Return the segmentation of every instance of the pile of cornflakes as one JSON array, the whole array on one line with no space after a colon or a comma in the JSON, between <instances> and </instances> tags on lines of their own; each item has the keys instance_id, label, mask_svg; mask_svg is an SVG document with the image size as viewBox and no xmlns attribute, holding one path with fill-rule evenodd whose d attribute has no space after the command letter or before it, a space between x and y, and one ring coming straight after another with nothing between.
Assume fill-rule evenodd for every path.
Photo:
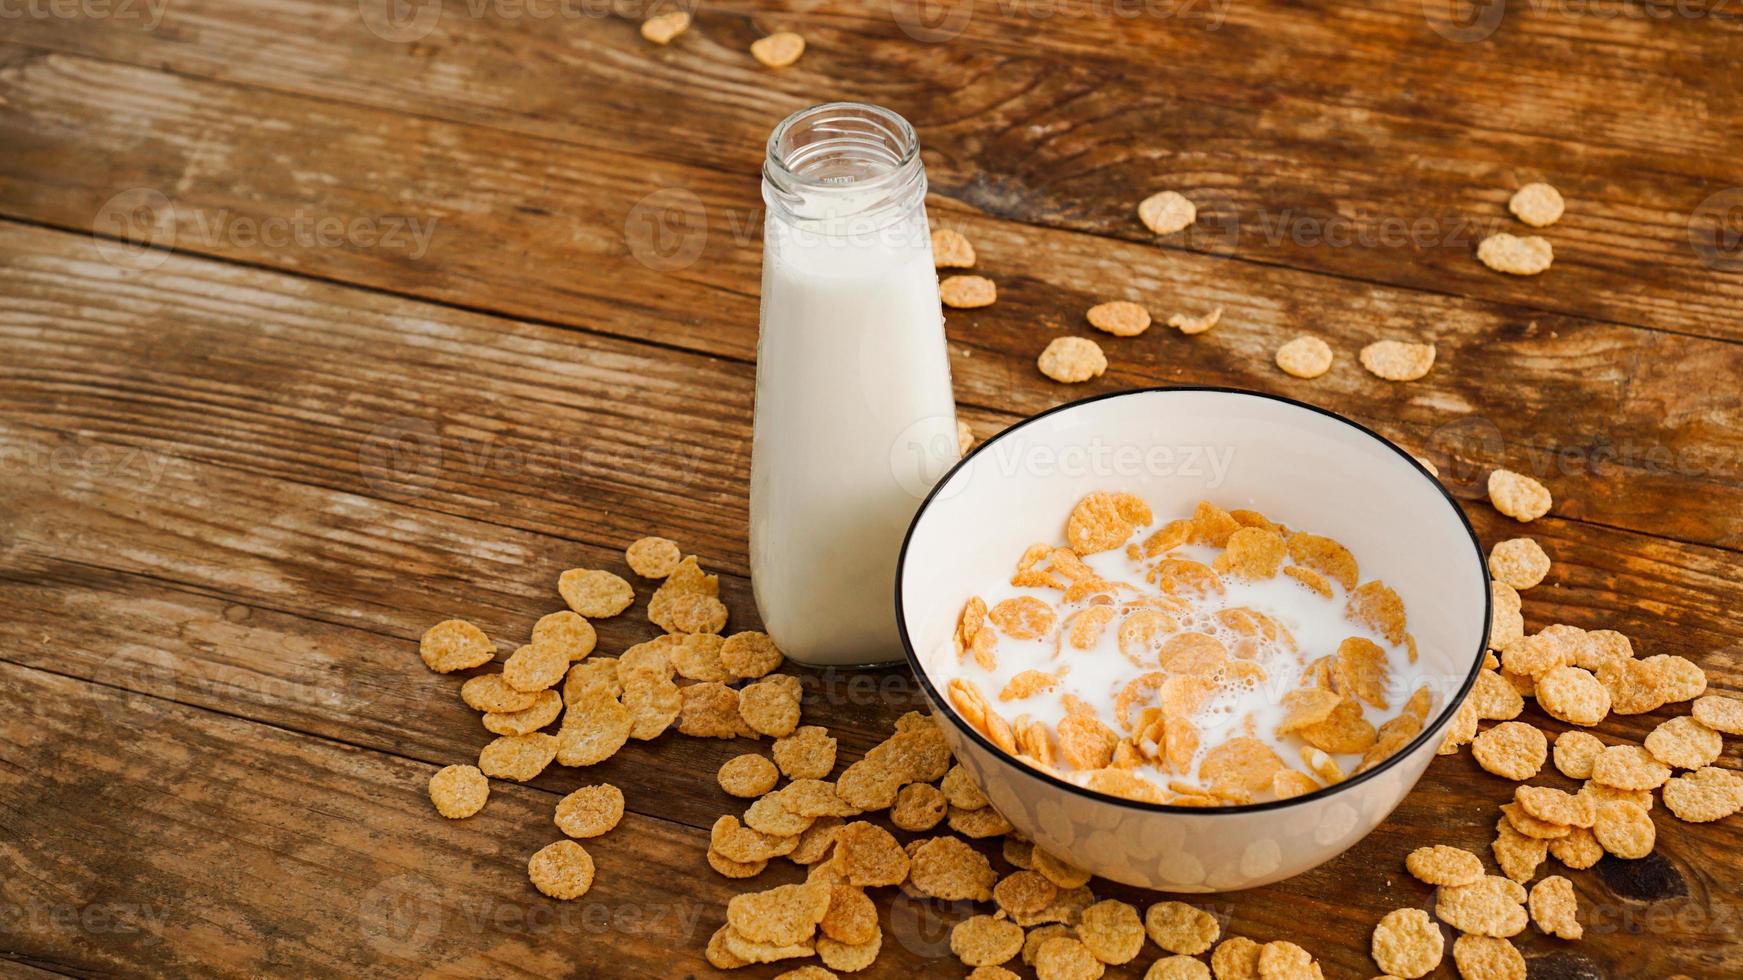
<instances>
[{"instance_id":1,"label":"pile of cornflakes","mask_svg":"<svg viewBox=\"0 0 1743 980\"><path fill-rule=\"evenodd\" d=\"M837 773L837 740L822 726L801 724L800 686L769 637L753 631L721 636L728 618L715 578L666 538L642 538L624 556L635 575L659 581L648 615L664 634L612 657L597 656L593 619L619 615L634 602L634 586L610 571L582 569L563 573L558 588L570 609L544 616L499 670L473 674L459 691L494 736L474 765L447 766L430 778L429 797L440 816L462 821L487 805L490 779L531 780L551 764L585 767L609 758L631 739L654 739L671 730L694 737L771 739L770 750L732 757L715 774L723 792L748 804L714 823L704 858L718 875L748 883L779 859L807 869L803 882L746 890L729 901L704 953L716 968L813 958L777 980L825 980L871 967L882 949L878 891L973 905L951 931L948 945L970 980L1012 980L1024 966L1040 980L1092 980L1157 948L1145 980L1315 980L1322 968L1300 945L1225 934L1216 916L1178 900L1140 907L1094 895L1091 875L1022 837L952 759L933 718L914 711L901 717L889 737ZM1743 777L1715 766L1724 734L1743 735L1743 702L1705 693L1705 675L1681 656L1638 657L1621 634L1557 625L1526 635L1519 594L1547 578L1551 561L1535 540L1501 541L1490 555L1495 611L1489 659L1444 737L1443 755L1468 744L1482 768L1520 784L1499 811L1491 875L1478 854L1438 843L1416 848L1403 862L1412 876L1435 889L1428 906L1388 912L1371 934L1372 959L1388 977L1421 978L1443 963L1450 926L1453 962L1465 978L1525 978L1525 960L1511 940L1530 926L1565 941L1583 935L1572 881L1556 874L1532 882L1547 857L1584 870L1607 854L1630 860L1652 852L1654 788L1674 817L1695 823L1727 818L1743 807ZM1345 589L1350 619L1383 636L1407 640L1402 602L1380 583L1361 583L1355 558L1331 540L1290 531L1254 513L1208 506L1132 544L1151 516L1136 498L1096 494L1072 513L1065 547L1037 546L1022 558L1013 583L1060 593L1055 603L970 604L956 630L962 657L997 660L1001 637L1059 635L1062 650L1151 610L1226 575L1285 575L1311 590L1332 581ZM1346 748L1372 766L1419 731L1431 707L1420 690L1391 721L1358 732L1351 709L1382 692L1387 660L1357 647L1303 663L1304 684L1286 696L1290 733L1313 733L1298 770L1235 738L1204 753L1197 784L1160 792L1132 772L1169 766L1191 737L1168 693L1209 671L1239 669L1241 651L1189 651L1124 700L1111 724L1078 710L1049 730L1001 717L975 689L952 687L956 708L1008 751L1041 765L1083 765L1097 789L1205 805L1303 793L1344 778L1331 754ZM624 793L604 783L579 787L556 804L552 820L564 837L529 856L526 873L538 892L561 901L587 894L596 870L582 842L610 834L625 813ZM475 626L455 619L430 628L419 645L424 662L437 673L480 670L495 661L496 646ZM1081 556L1121 548L1155 564L1150 607L1090 573ZM1580 728L1686 701L1691 711L1658 726L1641 745L1614 744ZM1504 510L1524 521L1549 502L1514 482L1503 481ZM1199 569L1166 563L1180 543L1218 547L1221 555ZM1527 697L1570 728L1552 739L1520 718ZM1536 781L1547 763L1581 786L1574 792ZM1022 677L1012 694L1046 692L1046 677ZM998 841L998 866L970 841ZM1250 619L1254 638L1275 641L1262 618Z\"/></svg>"},{"instance_id":2,"label":"pile of cornflakes","mask_svg":"<svg viewBox=\"0 0 1743 980\"><path fill-rule=\"evenodd\" d=\"M1416 660L1403 602L1383 581L1361 581L1356 556L1333 539L1292 530L1251 510L1229 512L1203 501L1191 517L1170 521L1138 541L1132 539L1154 522L1150 506L1131 493L1096 492L1078 502L1065 524L1066 545L1033 544L1020 559L1009 584L1026 591L993 604L971 596L959 616L954 638L957 655L987 673L999 668L1001 645L1050 650L1043 668L1021 670L990 696L970 676L951 677L947 695L963 717L1005 751L1034 767L1106 793L1151 802L1188 806L1216 806L1295 797L1379 765L1420 733L1432 706L1429 689L1419 685L1400 707L1389 701L1395 665L1387 648L1362 634L1377 636ZM1342 595L1342 616L1352 631L1333 651L1303 651L1286 626L1264 609L1224 601L1229 586L1275 579L1329 604ZM1202 713L1218 692L1235 690L1247 705L1282 694L1282 714L1262 724L1250 709L1214 743L1201 722ZM1087 657L1120 658L1110 691L1069 690L1069 673ZM1092 555L1123 550L1136 581L1110 581L1084 561ZM1398 712L1375 724L1368 709ZM1117 651L1102 643L1104 635L1117 638ZM1185 555L1196 546L1205 562ZM1034 716L1059 716L1053 725ZM1093 676L1110 676L1104 663Z\"/></svg>"}]
</instances>

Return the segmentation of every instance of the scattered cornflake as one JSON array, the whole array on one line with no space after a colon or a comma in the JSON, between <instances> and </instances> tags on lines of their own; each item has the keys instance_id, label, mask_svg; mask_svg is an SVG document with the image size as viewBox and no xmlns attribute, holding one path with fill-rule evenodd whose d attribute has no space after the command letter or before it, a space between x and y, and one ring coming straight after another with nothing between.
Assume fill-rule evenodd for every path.
<instances>
[{"instance_id":1,"label":"scattered cornflake","mask_svg":"<svg viewBox=\"0 0 1743 980\"><path fill-rule=\"evenodd\" d=\"M589 838L601 836L616 827L624 813L624 796L618 788L610 784L599 784L578 789L564 797L556 807L554 822L563 833L574 838Z\"/></svg>"},{"instance_id":2,"label":"scattered cornflake","mask_svg":"<svg viewBox=\"0 0 1743 980\"><path fill-rule=\"evenodd\" d=\"M910 859L901 846L889 832L869 823L858 821L845 825L837 836L835 861L849 883L861 887L883 886L900 884L909 875Z\"/></svg>"},{"instance_id":3,"label":"scattered cornflake","mask_svg":"<svg viewBox=\"0 0 1743 980\"><path fill-rule=\"evenodd\" d=\"M1492 549L1488 559L1488 566L1492 576L1518 590L1528 589L1540 583L1550 570L1551 561L1538 542L1528 537L1518 537L1499 542Z\"/></svg>"},{"instance_id":4,"label":"scattered cornflake","mask_svg":"<svg viewBox=\"0 0 1743 980\"><path fill-rule=\"evenodd\" d=\"M1645 737L1643 745L1647 752L1660 762L1675 769L1697 770L1709 766L1718 759L1723 750L1722 735L1692 717L1681 716L1664 721Z\"/></svg>"},{"instance_id":5,"label":"scattered cornflake","mask_svg":"<svg viewBox=\"0 0 1743 980\"><path fill-rule=\"evenodd\" d=\"M1192 202L1177 192L1169 190L1150 195L1138 205L1138 215L1142 223L1153 233L1164 235L1179 231L1195 223L1197 211Z\"/></svg>"},{"instance_id":6,"label":"scattered cornflake","mask_svg":"<svg viewBox=\"0 0 1743 980\"><path fill-rule=\"evenodd\" d=\"M956 424L959 455L966 455L975 443L975 437L972 429L967 422L959 419Z\"/></svg>"},{"instance_id":7,"label":"scattered cornflake","mask_svg":"<svg viewBox=\"0 0 1743 980\"><path fill-rule=\"evenodd\" d=\"M1443 886L1437 891L1435 915L1442 921L1463 932L1492 937L1510 937L1524 930L1527 923L1527 914L1523 906L1528 894L1522 885L1505 877L1487 876L1475 883L1458 886Z\"/></svg>"},{"instance_id":8,"label":"scattered cornflake","mask_svg":"<svg viewBox=\"0 0 1743 980\"><path fill-rule=\"evenodd\" d=\"M1546 842L1548 853L1569 868L1577 870L1589 868L1603 857L1604 851L1591 830L1584 828L1573 828L1567 836Z\"/></svg>"},{"instance_id":9,"label":"scattered cornflake","mask_svg":"<svg viewBox=\"0 0 1743 980\"><path fill-rule=\"evenodd\" d=\"M1652 852L1656 838L1655 827L1649 813L1638 804L1626 801L1613 801L1598 804L1596 821L1592 829L1593 835L1606 852L1616 857L1626 859L1640 859Z\"/></svg>"},{"instance_id":10,"label":"scattered cornflake","mask_svg":"<svg viewBox=\"0 0 1743 980\"><path fill-rule=\"evenodd\" d=\"M827 730L820 726L801 726L788 735L777 739L772 750L775 763L789 779L824 779L834 769L838 740L828 735Z\"/></svg>"},{"instance_id":11,"label":"scattered cornflake","mask_svg":"<svg viewBox=\"0 0 1743 980\"><path fill-rule=\"evenodd\" d=\"M1565 204L1560 192L1548 183L1532 182L1521 187L1511 197L1508 204L1509 211L1525 223L1534 227L1546 227L1554 224L1563 215Z\"/></svg>"},{"instance_id":12,"label":"scattered cornflake","mask_svg":"<svg viewBox=\"0 0 1743 980\"><path fill-rule=\"evenodd\" d=\"M1024 930L1010 921L988 915L975 915L958 923L952 930L949 941L951 950L964 965L972 967L1000 965L1017 956L1023 946Z\"/></svg>"},{"instance_id":13,"label":"scattered cornflake","mask_svg":"<svg viewBox=\"0 0 1743 980\"><path fill-rule=\"evenodd\" d=\"M1736 735L1743 735L1743 700L1721 695L1706 695L1695 700L1691 707L1692 716L1697 721L1711 729L1725 734Z\"/></svg>"},{"instance_id":14,"label":"scattered cornflake","mask_svg":"<svg viewBox=\"0 0 1743 980\"><path fill-rule=\"evenodd\" d=\"M1590 671L1575 666L1562 666L1551 669L1535 680L1535 697L1546 713L1559 720L1585 727L1597 725L1609 714L1612 704L1611 694Z\"/></svg>"},{"instance_id":15,"label":"scattered cornflake","mask_svg":"<svg viewBox=\"0 0 1743 980\"><path fill-rule=\"evenodd\" d=\"M977 275L952 275L943 279L939 285L940 298L945 306L956 309L967 309L980 308L992 305L997 299L996 285L991 279Z\"/></svg>"},{"instance_id":16,"label":"scattered cornflake","mask_svg":"<svg viewBox=\"0 0 1743 980\"><path fill-rule=\"evenodd\" d=\"M1525 835L1516 828L1509 815L1505 815L1496 822L1497 837L1491 845L1491 851L1497 865L1508 878L1516 882L1525 883L1535 877L1538 868L1548 854L1550 840Z\"/></svg>"},{"instance_id":17,"label":"scattered cornflake","mask_svg":"<svg viewBox=\"0 0 1743 980\"><path fill-rule=\"evenodd\" d=\"M720 650L721 663L735 679L754 679L764 677L779 667L783 661L783 656L770 638L764 633L757 631L743 631L726 638Z\"/></svg>"},{"instance_id":18,"label":"scattered cornflake","mask_svg":"<svg viewBox=\"0 0 1743 980\"><path fill-rule=\"evenodd\" d=\"M488 713L512 713L526 710L535 706L539 700L537 691L521 691L509 685L502 674L495 673L475 676L463 683L460 690L462 701L475 710Z\"/></svg>"},{"instance_id":19,"label":"scattered cornflake","mask_svg":"<svg viewBox=\"0 0 1743 980\"><path fill-rule=\"evenodd\" d=\"M520 647L504 661L502 679L511 687L521 692L536 693L554 686L563 680L570 667L571 661L566 650L558 646L531 644Z\"/></svg>"},{"instance_id":20,"label":"scattered cornflake","mask_svg":"<svg viewBox=\"0 0 1743 980\"><path fill-rule=\"evenodd\" d=\"M646 40L657 45L666 45L686 31L692 23L692 16L688 11L678 10L652 16L643 21L640 27L640 34Z\"/></svg>"},{"instance_id":21,"label":"scattered cornflake","mask_svg":"<svg viewBox=\"0 0 1743 980\"><path fill-rule=\"evenodd\" d=\"M1490 474L1488 481L1488 495L1493 505L1503 514L1522 522L1529 522L1547 514L1552 506L1552 496L1543 484L1531 477L1503 469L1498 469Z\"/></svg>"},{"instance_id":22,"label":"scattered cornflake","mask_svg":"<svg viewBox=\"0 0 1743 980\"><path fill-rule=\"evenodd\" d=\"M850 945L859 945L873 941L879 934L878 914L876 905L863 889L847 884L834 884L831 889L827 910L818 924L821 932L831 939Z\"/></svg>"},{"instance_id":23,"label":"scattered cornflake","mask_svg":"<svg viewBox=\"0 0 1743 980\"><path fill-rule=\"evenodd\" d=\"M727 908L727 921L736 933L751 941L778 946L796 945L812 939L818 924L824 917L831 902L832 890L829 885L817 882L777 886L763 891L740 894L729 900Z\"/></svg>"},{"instance_id":24,"label":"scattered cornflake","mask_svg":"<svg viewBox=\"0 0 1743 980\"><path fill-rule=\"evenodd\" d=\"M1492 670L1484 670L1479 672L1469 696L1479 719L1485 720L1506 721L1517 717L1523 710L1523 699L1517 689L1497 672Z\"/></svg>"},{"instance_id":25,"label":"scattered cornflake","mask_svg":"<svg viewBox=\"0 0 1743 980\"><path fill-rule=\"evenodd\" d=\"M1126 903L1110 899L1094 903L1084 910L1076 927L1077 937L1097 960L1109 965L1119 965L1129 962L1137 956L1141 949L1146 935L1146 926L1140 921L1136 908Z\"/></svg>"},{"instance_id":26,"label":"scattered cornflake","mask_svg":"<svg viewBox=\"0 0 1743 980\"><path fill-rule=\"evenodd\" d=\"M899 828L911 832L923 832L931 829L943 820L949 811L948 801L938 788L927 783L915 783L903 787L899 790L890 811L891 822Z\"/></svg>"},{"instance_id":27,"label":"scattered cornflake","mask_svg":"<svg viewBox=\"0 0 1743 980\"><path fill-rule=\"evenodd\" d=\"M594 878L594 864L588 852L580 845L571 840L563 840L546 846L533 854L528 863L528 877L539 891L549 897L561 900L570 900L581 897L589 890Z\"/></svg>"},{"instance_id":28,"label":"scattered cornflake","mask_svg":"<svg viewBox=\"0 0 1743 980\"><path fill-rule=\"evenodd\" d=\"M1154 903L1146 911L1144 919L1145 930L1151 940L1170 953L1196 955L1210 949L1220 934L1220 927L1212 914L1177 900Z\"/></svg>"},{"instance_id":29,"label":"scattered cornflake","mask_svg":"<svg viewBox=\"0 0 1743 980\"><path fill-rule=\"evenodd\" d=\"M1663 785L1662 794L1666 807L1673 815L1686 822L1705 823L1729 817L1743 808L1743 778L1733 772L1711 766L1705 766L1688 774L1672 778Z\"/></svg>"},{"instance_id":30,"label":"scattered cornflake","mask_svg":"<svg viewBox=\"0 0 1743 980\"><path fill-rule=\"evenodd\" d=\"M695 737L732 738L755 735L739 714L739 692L720 683L703 682L680 688L681 706L677 722L679 733Z\"/></svg>"},{"instance_id":31,"label":"scattered cornflake","mask_svg":"<svg viewBox=\"0 0 1743 980\"><path fill-rule=\"evenodd\" d=\"M990 901L997 876L986 857L958 838L945 836L928 839L914 847L909 875L912 885L923 895L950 901Z\"/></svg>"},{"instance_id":32,"label":"scattered cornflake","mask_svg":"<svg viewBox=\"0 0 1743 980\"><path fill-rule=\"evenodd\" d=\"M1262 980L1319 980L1321 971L1311 955L1303 948L1291 942L1278 940L1264 944L1261 948L1257 973Z\"/></svg>"},{"instance_id":33,"label":"scattered cornflake","mask_svg":"<svg viewBox=\"0 0 1743 980\"><path fill-rule=\"evenodd\" d=\"M982 839L1001 836L1014 830L1009 821L993 807L989 806L973 810L950 809L948 815L949 825L952 830L971 839Z\"/></svg>"},{"instance_id":34,"label":"scattered cornflake","mask_svg":"<svg viewBox=\"0 0 1743 980\"><path fill-rule=\"evenodd\" d=\"M1632 745L1613 745L1604 749L1593 763L1591 779L1607 786L1624 790L1651 790L1663 784L1671 776L1671 769L1656 759L1644 748Z\"/></svg>"},{"instance_id":35,"label":"scattered cornflake","mask_svg":"<svg viewBox=\"0 0 1743 980\"><path fill-rule=\"evenodd\" d=\"M814 865L828 855L845 822L841 817L825 815L816 819L809 828L800 835L792 851L785 855L793 863L803 866Z\"/></svg>"},{"instance_id":36,"label":"scattered cornflake","mask_svg":"<svg viewBox=\"0 0 1743 980\"><path fill-rule=\"evenodd\" d=\"M838 975L822 967L812 964L808 964L793 970L787 971L777 975L773 980L839 980Z\"/></svg>"},{"instance_id":37,"label":"scattered cornflake","mask_svg":"<svg viewBox=\"0 0 1743 980\"><path fill-rule=\"evenodd\" d=\"M1549 823L1588 828L1593 824L1595 808L1590 798L1583 798L1556 788L1544 786L1520 785L1515 789L1515 800L1523 811L1530 816Z\"/></svg>"},{"instance_id":38,"label":"scattered cornflake","mask_svg":"<svg viewBox=\"0 0 1743 980\"><path fill-rule=\"evenodd\" d=\"M1410 980L1424 976L1440 965L1444 950L1444 939L1437 924L1422 909L1406 908L1387 913L1376 926L1372 934L1370 948L1373 959L1387 974Z\"/></svg>"},{"instance_id":39,"label":"scattered cornflake","mask_svg":"<svg viewBox=\"0 0 1743 980\"><path fill-rule=\"evenodd\" d=\"M1388 381L1401 382L1418 380L1429 372L1435 360L1436 350L1434 345L1390 340L1380 340L1364 346L1359 354L1359 361L1365 369L1376 376Z\"/></svg>"},{"instance_id":40,"label":"scattered cornflake","mask_svg":"<svg viewBox=\"0 0 1743 980\"><path fill-rule=\"evenodd\" d=\"M1127 301L1110 301L1091 307L1085 316L1092 327L1118 337L1133 337L1144 333L1151 325L1152 317L1142 305Z\"/></svg>"},{"instance_id":41,"label":"scattered cornflake","mask_svg":"<svg viewBox=\"0 0 1743 980\"><path fill-rule=\"evenodd\" d=\"M1105 355L1095 341L1073 336L1062 336L1052 340L1040 355L1037 362L1039 370L1050 379L1063 383L1081 383L1100 376L1106 371L1108 363Z\"/></svg>"},{"instance_id":42,"label":"scattered cornflake","mask_svg":"<svg viewBox=\"0 0 1743 980\"><path fill-rule=\"evenodd\" d=\"M483 631L466 621L455 619L439 623L427 630L421 638L419 648L420 656L428 668L438 673L449 673L481 666L495 657L495 647Z\"/></svg>"},{"instance_id":43,"label":"scattered cornflake","mask_svg":"<svg viewBox=\"0 0 1743 980\"><path fill-rule=\"evenodd\" d=\"M1490 773L1517 781L1529 780L1538 773L1547 755L1547 740L1541 731L1527 723L1508 720L1476 736L1472 744L1472 752L1480 766Z\"/></svg>"},{"instance_id":44,"label":"scattered cornflake","mask_svg":"<svg viewBox=\"0 0 1743 980\"><path fill-rule=\"evenodd\" d=\"M725 877L739 879L757 877L766 868L767 860L759 860L752 862L742 862L731 860L710 845L707 851L707 860L712 868Z\"/></svg>"},{"instance_id":45,"label":"scattered cornflake","mask_svg":"<svg viewBox=\"0 0 1743 980\"><path fill-rule=\"evenodd\" d=\"M718 771L717 780L722 789L731 795L742 798L752 798L759 797L771 791L779 781L780 773L775 764L758 754L744 754L728 760Z\"/></svg>"},{"instance_id":46,"label":"scattered cornflake","mask_svg":"<svg viewBox=\"0 0 1743 980\"><path fill-rule=\"evenodd\" d=\"M1454 961L1461 976L1467 978L1480 978L1484 980L1526 980L1527 972L1525 960L1508 939L1476 935L1464 935L1455 940L1453 952Z\"/></svg>"},{"instance_id":47,"label":"scattered cornflake","mask_svg":"<svg viewBox=\"0 0 1743 980\"><path fill-rule=\"evenodd\" d=\"M1202 962L1194 958L1180 955L1173 955L1157 959L1146 971L1143 980L1212 980L1211 969ZM1256 971L1252 976L1257 977Z\"/></svg>"},{"instance_id":48,"label":"scattered cornflake","mask_svg":"<svg viewBox=\"0 0 1743 980\"><path fill-rule=\"evenodd\" d=\"M1477 254L1480 261L1492 270L1514 275L1525 276L1536 275L1548 269L1554 260L1553 249L1549 241L1539 236L1515 236L1508 233L1497 233L1485 239L1478 245Z\"/></svg>"},{"instance_id":49,"label":"scattered cornflake","mask_svg":"<svg viewBox=\"0 0 1743 980\"><path fill-rule=\"evenodd\" d=\"M569 569L559 576L558 591L574 612L590 619L610 618L626 610L634 599L633 589L627 581L612 573L601 570Z\"/></svg>"},{"instance_id":50,"label":"scattered cornflake","mask_svg":"<svg viewBox=\"0 0 1743 980\"><path fill-rule=\"evenodd\" d=\"M732 861L748 864L790 854L798 844L799 837L779 837L758 832L742 825L738 819L729 814L720 816L711 829L710 840L711 848Z\"/></svg>"},{"instance_id":51,"label":"scattered cornflake","mask_svg":"<svg viewBox=\"0 0 1743 980\"><path fill-rule=\"evenodd\" d=\"M1548 876L1532 887L1529 894L1529 909L1532 920L1544 933L1566 940L1576 940L1582 937L1583 929L1577 919L1577 901L1571 881L1561 875Z\"/></svg>"},{"instance_id":52,"label":"scattered cornflake","mask_svg":"<svg viewBox=\"0 0 1743 980\"><path fill-rule=\"evenodd\" d=\"M739 690L739 713L751 729L763 735L778 737L788 736L796 730L801 714L802 685L797 676L776 673L748 685Z\"/></svg>"},{"instance_id":53,"label":"scattered cornflake","mask_svg":"<svg viewBox=\"0 0 1743 980\"><path fill-rule=\"evenodd\" d=\"M486 776L522 782L532 779L541 773L558 754L558 739L548 734L531 733L526 735L498 737L481 750L478 767Z\"/></svg>"},{"instance_id":54,"label":"scattered cornflake","mask_svg":"<svg viewBox=\"0 0 1743 980\"><path fill-rule=\"evenodd\" d=\"M610 758L626 743L634 724L629 711L611 695L605 686L583 688L569 704L556 738L556 759L561 765L578 767L593 765Z\"/></svg>"},{"instance_id":55,"label":"scattered cornflake","mask_svg":"<svg viewBox=\"0 0 1743 980\"><path fill-rule=\"evenodd\" d=\"M1258 980L1262 945L1244 936L1232 936L1217 945L1211 954L1210 965L1217 980Z\"/></svg>"},{"instance_id":56,"label":"scattered cornflake","mask_svg":"<svg viewBox=\"0 0 1743 980\"><path fill-rule=\"evenodd\" d=\"M1105 970L1105 965L1098 961L1084 944L1076 938L1064 936L1050 938L1041 944L1036 953L1034 966L1039 980L1097 980Z\"/></svg>"},{"instance_id":57,"label":"scattered cornflake","mask_svg":"<svg viewBox=\"0 0 1743 980\"><path fill-rule=\"evenodd\" d=\"M975 265L977 258L973 245L965 236L955 230L941 228L932 231L930 236L935 268L971 268Z\"/></svg>"},{"instance_id":58,"label":"scattered cornflake","mask_svg":"<svg viewBox=\"0 0 1743 980\"><path fill-rule=\"evenodd\" d=\"M783 31L760 38L751 44L750 49L754 59L764 66L772 68L782 68L792 65L802 56L806 45L803 37L796 33Z\"/></svg>"},{"instance_id":59,"label":"scattered cornflake","mask_svg":"<svg viewBox=\"0 0 1743 980\"><path fill-rule=\"evenodd\" d=\"M531 635L532 646L555 647L561 650L571 662L581 661L591 654L597 643L597 635L594 628L586 618L570 610L564 610L543 616L535 623Z\"/></svg>"},{"instance_id":60,"label":"scattered cornflake","mask_svg":"<svg viewBox=\"0 0 1743 980\"><path fill-rule=\"evenodd\" d=\"M479 768L469 765L450 765L432 775L428 787L430 799L440 814L449 819L463 819L474 815L484 807L489 795L488 780Z\"/></svg>"},{"instance_id":61,"label":"scattered cornflake","mask_svg":"<svg viewBox=\"0 0 1743 980\"><path fill-rule=\"evenodd\" d=\"M1318 337L1303 335L1281 345L1275 353L1275 362L1279 369L1292 376L1304 379L1314 379L1326 373L1333 363L1334 355L1331 347Z\"/></svg>"},{"instance_id":62,"label":"scattered cornflake","mask_svg":"<svg viewBox=\"0 0 1743 980\"><path fill-rule=\"evenodd\" d=\"M1013 916L1030 915L1041 911L1053 902L1058 893L1058 887L1038 873L1030 870L1020 870L998 881L993 890L993 901L1003 911Z\"/></svg>"},{"instance_id":63,"label":"scattered cornflake","mask_svg":"<svg viewBox=\"0 0 1743 980\"><path fill-rule=\"evenodd\" d=\"M866 969L876 960L881 948L881 932L870 941L862 944L845 944L825 936L816 941L816 952L827 966L843 972L856 972Z\"/></svg>"},{"instance_id":64,"label":"scattered cornflake","mask_svg":"<svg viewBox=\"0 0 1743 980\"><path fill-rule=\"evenodd\" d=\"M627 547L625 553L627 563L633 572L639 576L650 579L662 579L674 572L684 556L676 542L663 537L647 536L637 540Z\"/></svg>"},{"instance_id":65,"label":"scattered cornflake","mask_svg":"<svg viewBox=\"0 0 1743 980\"><path fill-rule=\"evenodd\" d=\"M1433 845L1417 848L1406 857L1406 867L1414 877L1430 885L1468 885L1480 880L1484 875L1481 859L1475 854L1463 849L1446 845Z\"/></svg>"},{"instance_id":66,"label":"scattered cornflake","mask_svg":"<svg viewBox=\"0 0 1743 980\"><path fill-rule=\"evenodd\" d=\"M1194 317L1180 312L1169 316L1168 325L1189 336L1207 332L1219 323L1224 309L1218 305L1208 312Z\"/></svg>"}]
</instances>

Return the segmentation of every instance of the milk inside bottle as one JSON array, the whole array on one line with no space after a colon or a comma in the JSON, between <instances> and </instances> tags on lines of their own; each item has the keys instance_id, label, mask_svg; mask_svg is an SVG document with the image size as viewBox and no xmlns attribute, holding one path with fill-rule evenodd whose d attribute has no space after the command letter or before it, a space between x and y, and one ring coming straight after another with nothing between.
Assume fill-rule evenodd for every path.
<instances>
[{"instance_id":1,"label":"milk inside bottle","mask_svg":"<svg viewBox=\"0 0 1743 980\"><path fill-rule=\"evenodd\" d=\"M762 185L767 208L751 486L751 558L755 596L766 630L787 656L812 665L862 665L901 658L894 608L894 577L901 540L925 493L958 457L953 399L938 290L924 205L926 182L913 129L900 116L875 106L838 102L805 109L784 120L770 137Z\"/></svg>"}]
</instances>

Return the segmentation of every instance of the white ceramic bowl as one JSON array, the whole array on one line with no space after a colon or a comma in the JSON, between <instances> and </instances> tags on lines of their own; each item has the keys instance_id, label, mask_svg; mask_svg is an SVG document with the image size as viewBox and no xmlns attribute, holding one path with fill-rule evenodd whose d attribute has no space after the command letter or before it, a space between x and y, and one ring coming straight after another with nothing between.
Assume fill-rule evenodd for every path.
<instances>
[{"instance_id":1,"label":"white ceramic bowl","mask_svg":"<svg viewBox=\"0 0 1743 980\"><path fill-rule=\"evenodd\" d=\"M1483 554L1469 522L1436 480L1406 452L1355 422L1291 399L1227 389L1171 388L1116 393L1067 404L1023 421L981 445L940 481L918 511L904 543L896 585L898 616L906 652L956 757L1013 825L1037 844L1102 877L1152 889L1185 892L1228 891L1267 884L1311 869L1352 847L1391 812L1421 777L1481 665L1489 629L1489 586ZM1008 578L1024 548L1038 540L1062 540L1063 518L1083 495L1100 489L1141 494L1158 515L1189 513L1201 498L1228 509L1253 508L1282 523L1337 539L1357 555L1364 579L1382 579L1402 596L1435 704L1422 734L1382 764L1338 784L1291 800L1203 809L1141 803L1091 791L1016 762L964 721L940 693L950 677L951 633L968 595Z\"/></svg>"}]
</instances>

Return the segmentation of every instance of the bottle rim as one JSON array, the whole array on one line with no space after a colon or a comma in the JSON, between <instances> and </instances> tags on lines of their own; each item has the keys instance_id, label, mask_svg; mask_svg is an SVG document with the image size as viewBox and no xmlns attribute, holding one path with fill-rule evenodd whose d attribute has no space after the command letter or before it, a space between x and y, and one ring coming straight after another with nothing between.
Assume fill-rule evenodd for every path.
<instances>
[{"instance_id":1,"label":"bottle rim","mask_svg":"<svg viewBox=\"0 0 1743 980\"><path fill-rule=\"evenodd\" d=\"M919 139L911 124L898 113L883 107L862 102L840 101L813 105L790 114L772 131L767 143L763 171L764 197L770 207L787 220L804 225L850 218L877 223L879 218L895 216L925 197L925 177L919 154ZM808 168L805 164L844 150L857 150L872 172L846 181ZM830 135L798 145L790 145L793 131L802 127ZM856 197L867 204L844 212L828 208L830 202ZM827 213L820 217L807 213L822 205Z\"/></svg>"}]
</instances>

